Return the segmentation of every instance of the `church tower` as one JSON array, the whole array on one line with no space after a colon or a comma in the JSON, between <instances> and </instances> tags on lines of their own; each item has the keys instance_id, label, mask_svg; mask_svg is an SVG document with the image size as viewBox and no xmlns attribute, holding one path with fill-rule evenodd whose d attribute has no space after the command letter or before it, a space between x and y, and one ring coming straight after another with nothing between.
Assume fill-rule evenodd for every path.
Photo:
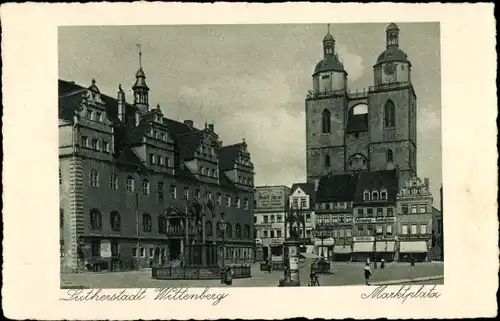
<instances>
[{"instance_id":1,"label":"church tower","mask_svg":"<svg viewBox=\"0 0 500 321\"><path fill-rule=\"evenodd\" d=\"M142 113L149 111L149 97L148 99L149 88L145 82L146 76L143 70L142 65L142 53L139 45L138 44L139 54L139 69L136 74L136 81L132 88L134 95L134 104L138 109Z\"/></svg>"},{"instance_id":2,"label":"church tower","mask_svg":"<svg viewBox=\"0 0 500 321\"><path fill-rule=\"evenodd\" d=\"M373 68L374 72L374 85L370 88L368 96L370 145L369 147L370 171L375 171L399 168L399 183L403 185L406 180L417 173L416 154L417 139L416 124L417 115L416 104L416 95L411 82L411 65L406 53L399 46L399 28L395 23L391 23L386 30L386 48L379 56Z\"/></svg>"},{"instance_id":3,"label":"church tower","mask_svg":"<svg viewBox=\"0 0 500 321\"><path fill-rule=\"evenodd\" d=\"M347 116L348 101L347 92L347 73L335 50L335 40L331 33L328 24L328 31L323 40L323 58L316 66L312 76L313 88L308 94L305 102L306 114L306 146L307 178L309 182L322 176L330 174L343 173L345 168L345 124Z\"/></svg>"}]
</instances>

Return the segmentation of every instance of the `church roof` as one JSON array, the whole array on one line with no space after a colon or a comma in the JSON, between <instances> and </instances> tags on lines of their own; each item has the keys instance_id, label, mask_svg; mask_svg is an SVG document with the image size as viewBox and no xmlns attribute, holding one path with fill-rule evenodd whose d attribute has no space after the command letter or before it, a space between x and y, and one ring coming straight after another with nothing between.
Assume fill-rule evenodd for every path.
<instances>
[{"instance_id":1,"label":"church roof","mask_svg":"<svg viewBox=\"0 0 500 321\"><path fill-rule=\"evenodd\" d=\"M405 52L398 47L394 46L389 46L385 51L381 53L377 59L376 65L386 62L403 62L410 63Z\"/></svg>"},{"instance_id":2,"label":"church roof","mask_svg":"<svg viewBox=\"0 0 500 321\"><path fill-rule=\"evenodd\" d=\"M391 30L399 30L398 26L393 22L391 23L390 23L386 30L388 31Z\"/></svg>"},{"instance_id":3,"label":"church roof","mask_svg":"<svg viewBox=\"0 0 500 321\"><path fill-rule=\"evenodd\" d=\"M351 115L348 120L346 131L348 133L363 132L368 130L368 114L354 114L356 115Z\"/></svg>"},{"instance_id":4,"label":"church roof","mask_svg":"<svg viewBox=\"0 0 500 321\"><path fill-rule=\"evenodd\" d=\"M346 72L342 63L341 63L336 55L328 55L316 65L313 76L314 75L318 74L317 73L329 71L336 71L346 73Z\"/></svg>"}]
</instances>

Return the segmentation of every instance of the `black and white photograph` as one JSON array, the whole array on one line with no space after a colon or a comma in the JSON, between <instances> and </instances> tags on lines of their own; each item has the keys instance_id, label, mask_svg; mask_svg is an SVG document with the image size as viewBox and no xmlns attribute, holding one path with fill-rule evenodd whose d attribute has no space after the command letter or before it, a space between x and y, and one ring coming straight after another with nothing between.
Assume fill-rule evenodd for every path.
<instances>
[{"instance_id":1,"label":"black and white photograph","mask_svg":"<svg viewBox=\"0 0 500 321\"><path fill-rule=\"evenodd\" d=\"M435 284L444 284L443 210L442 201L440 23L389 23L107 26L62 26L58 28L59 179L60 189L60 267L62 288L112 288L177 286L182 287L258 287Z\"/></svg>"}]
</instances>

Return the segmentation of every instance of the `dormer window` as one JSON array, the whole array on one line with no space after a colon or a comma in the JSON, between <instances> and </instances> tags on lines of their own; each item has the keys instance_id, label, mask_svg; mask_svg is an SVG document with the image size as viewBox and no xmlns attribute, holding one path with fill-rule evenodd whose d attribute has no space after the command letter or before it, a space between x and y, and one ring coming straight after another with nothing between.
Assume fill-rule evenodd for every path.
<instances>
[{"instance_id":1,"label":"dormer window","mask_svg":"<svg viewBox=\"0 0 500 321\"><path fill-rule=\"evenodd\" d=\"M363 194L363 200L365 201L369 201L370 199L370 195L369 191L365 190Z\"/></svg>"},{"instance_id":2,"label":"dormer window","mask_svg":"<svg viewBox=\"0 0 500 321\"><path fill-rule=\"evenodd\" d=\"M372 191L372 200L377 200L379 199L379 195L378 191Z\"/></svg>"},{"instance_id":3,"label":"dormer window","mask_svg":"<svg viewBox=\"0 0 500 321\"><path fill-rule=\"evenodd\" d=\"M385 200L387 200L387 191L386 189L382 189L382 191L380 193L380 199Z\"/></svg>"}]
</instances>

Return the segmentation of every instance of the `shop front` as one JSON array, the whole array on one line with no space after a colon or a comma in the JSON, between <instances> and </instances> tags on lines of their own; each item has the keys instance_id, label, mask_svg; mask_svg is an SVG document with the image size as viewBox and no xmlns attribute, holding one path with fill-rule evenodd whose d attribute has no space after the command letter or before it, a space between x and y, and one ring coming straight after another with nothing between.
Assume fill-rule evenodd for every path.
<instances>
[{"instance_id":1,"label":"shop front","mask_svg":"<svg viewBox=\"0 0 500 321\"><path fill-rule=\"evenodd\" d=\"M376 253L377 261L381 261L383 258L386 262L390 262L394 261L396 247L396 243L395 239L383 239L381 240L376 240Z\"/></svg>"},{"instance_id":2,"label":"shop front","mask_svg":"<svg viewBox=\"0 0 500 321\"><path fill-rule=\"evenodd\" d=\"M336 261L344 262L351 261L352 248L352 244L347 245L343 245L337 244L333 246L333 260Z\"/></svg>"},{"instance_id":3,"label":"shop front","mask_svg":"<svg viewBox=\"0 0 500 321\"><path fill-rule=\"evenodd\" d=\"M334 239L332 238L327 238L323 239L315 238L314 241L314 253L326 259L331 260L333 257Z\"/></svg>"},{"instance_id":4,"label":"shop front","mask_svg":"<svg viewBox=\"0 0 500 321\"><path fill-rule=\"evenodd\" d=\"M428 246L429 240L418 238L413 239L410 237L404 237L400 236L399 247L399 261L409 262L413 256L415 261L420 262L426 261L428 258L428 254L429 248Z\"/></svg>"},{"instance_id":5,"label":"shop front","mask_svg":"<svg viewBox=\"0 0 500 321\"><path fill-rule=\"evenodd\" d=\"M353 237L352 261L357 262L366 262L369 258L372 262L374 258L374 254L375 246L374 248L375 241L374 237Z\"/></svg>"}]
</instances>

